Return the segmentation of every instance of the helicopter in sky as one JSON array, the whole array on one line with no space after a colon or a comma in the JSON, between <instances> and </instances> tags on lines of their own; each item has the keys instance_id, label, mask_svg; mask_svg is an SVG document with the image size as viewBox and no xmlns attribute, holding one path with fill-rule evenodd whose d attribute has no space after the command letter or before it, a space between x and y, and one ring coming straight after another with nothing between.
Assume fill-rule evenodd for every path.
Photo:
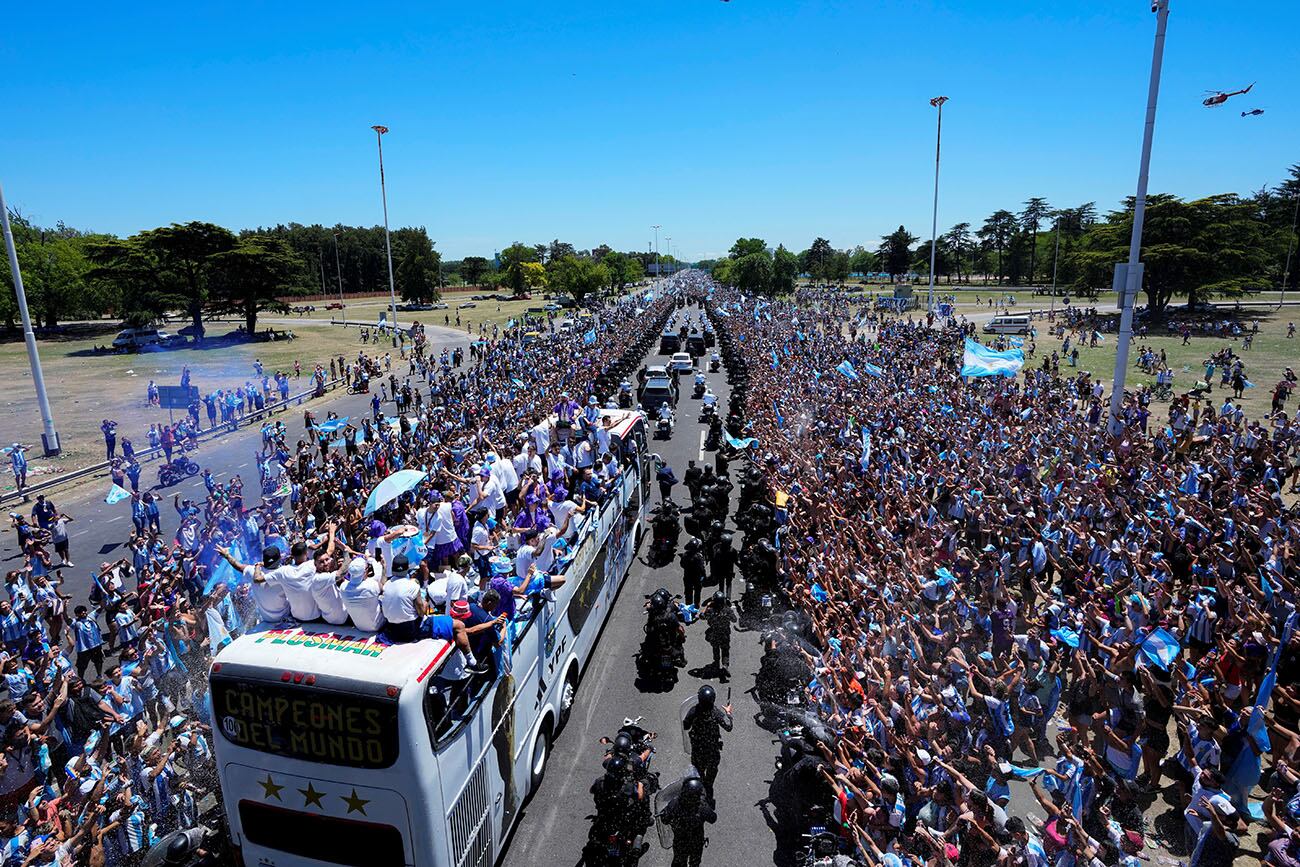
<instances>
[{"instance_id":1,"label":"helicopter in sky","mask_svg":"<svg viewBox=\"0 0 1300 867\"><path fill-rule=\"evenodd\" d=\"M1263 114L1265 110L1261 108L1257 108L1250 110L1241 112L1241 117L1254 116L1258 116Z\"/></svg>"},{"instance_id":2,"label":"helicopter in sky","mask_svg":"<svg viewBox=\"0 0 1300 867\"><path fill-rule=\"evenodd\" d=\"M1207 107L1213 107L1221 105L1227 101L1230 97L1238 95L1243 95L1250 92L1254 85L1254 82L1243 89L1229 92L1215 91L1207 91L1210 95L1203 100L1202 104Z\"/></svg>"}]
</instances>

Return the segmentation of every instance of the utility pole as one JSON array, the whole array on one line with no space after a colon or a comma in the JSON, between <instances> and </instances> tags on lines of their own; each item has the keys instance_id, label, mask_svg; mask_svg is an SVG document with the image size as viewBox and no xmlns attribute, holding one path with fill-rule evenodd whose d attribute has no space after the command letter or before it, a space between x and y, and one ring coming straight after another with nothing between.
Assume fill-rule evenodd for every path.
<instances>
[{"instance_id":1,"label":"utility pole","mask_svg":"<svg viewBox=\"0 0 1300 867\"><path fill-rule=\"evenodd\" d=\"M937 246L937 211L939 187L940 148L941 140L942 108L948 97L940 96L930 100L930 104L938 109L938 113L936 137L936 152L933 209L932 214L932 240L930 254L929 280L927 300L927 311L934 311L935 274Z\"/></svg>"},{"instance_id":2,"label":"utility pole","mask_svg":"<svg viewBox=\"0 0 1300 867\"><path fill-rule=\"evenodd\" d=\"M386 193L382 154L382 135L388 132L388 128L382 125L375 125L371 127L377 134L381 188L381 196L383 203L383 208L387 262L390 289L392 341L393 348L398 346L398 328L393 269L386 200Z\"/></svg>"},{"instance_id":3,"label":"utility pole","mask_svg":"<svg viewBox=\"0 0 1300 867\"><path fill-rule=\"evenodd\" d=\"M659 246L658 233L661 226L659 225L651 226L655 232L654 246L655 254L655 271L656 279L658 280L662 279L659 251Z\"/></svg>"},{"instance_id":4,"label":"utility pole","mask_svg":"<svg viewBox=\"0 0 1300 867\"><path fill-rule=\"evenodd\" d=\"M1153 7L1157 20L1149 84L1148 97L1128 262L1116 264L1115 283L1120 292L1121 316L1117 347L1116 363L1109 407L1108 428L1112 436L1118 437L1123 427L1119 419L1124 397L1124 390L1132 333L1132 324L1135 298L1142 285L1141 244L1146 205L1150 162L1169 9L1169 0L1155 0Z\"/></svg>"},{"instance_id":5,"label":"utility pole","mask_svg":"<svg viewBox=\"0 0 1300 867\"><path fill-rule=\"evenodd\" d=\"M1285 293L1288 285L1293 253L1297 236L1297 229L1300 225L1300 184L1297 184L1296 206L1290 238L1288 244L1288 250L1285 264L1278 309L1280 310L1285 299Z\"/></svg>"},{"instance_id":6,"label":"utility pole","mask_svg":"<svg viewBox=\"0 0 1300 867\"><path fill-rule=\"evenodd\" d=\"M0 220L12 275L35 389L43 425L42 439L44 455L48 457L59 455L61 448L48 399L35 336L30 316L8 212L3 195L3 191L0 187Z\"/></svg>"},{"instance_id":7,"label":"utility pole","mask_svg":"<svg viewBox=\"0 0 1300 867\"><path fill-rule=\"evenodd\" d=\"M334 245L334 251L336 262L336 273L338 282L339 296L340 303L342 306L344 297L343 292L343 286L341 276L341 270L338 249L338 233L333 233ZM346 318L341 310L340 317Z\"/></svg>"}]
</instances>

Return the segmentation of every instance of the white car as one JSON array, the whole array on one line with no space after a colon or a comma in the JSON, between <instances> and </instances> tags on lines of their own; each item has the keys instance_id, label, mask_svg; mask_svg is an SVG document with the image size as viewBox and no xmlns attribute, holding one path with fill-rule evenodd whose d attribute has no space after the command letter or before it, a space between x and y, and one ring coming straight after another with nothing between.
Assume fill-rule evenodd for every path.
<instances>
[{"instance_id":1,"label":"white car","mask_svg":"<svg viewBox=\"0 0 1300 867\"><path fill-rule=\"evenodd\" d=\"M171 341L171 336L166 332L150 327L145 328L127 328L119 332L111 344L114 349L126 350L139 349L147 346L162 345Z\"/></svg>"},{"instance_id":2,"label":"white car","mask_svg":"<svg viewBox=\"0 0 1300 867\"><path fill-rule=\"evenodd\" d=\"M693 358L689 352L677 352L672 355L668 366L670 370L675 370L681 372L691 372L694 368Z\"/></svg>"}]
</instances>

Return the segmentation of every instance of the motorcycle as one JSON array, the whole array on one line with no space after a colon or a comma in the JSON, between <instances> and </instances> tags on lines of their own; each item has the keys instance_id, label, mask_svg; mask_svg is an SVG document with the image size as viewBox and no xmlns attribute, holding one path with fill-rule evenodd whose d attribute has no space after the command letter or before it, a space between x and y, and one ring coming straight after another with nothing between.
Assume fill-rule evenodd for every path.
<instances>
[{"instance_id":1,"label":"motorcycle","mask_svg":"<svg viewBox=\"0 0 1300 867\"><path fill-rule=\"evenodd\" d=\"M187 477L191 477L199 473L200 469L199 464L181 454L170 463L162 464L158 469L158 487L168 487L177 483Z\"/></svg>"},{"instance_id":2,"label":"motorcycle","mask_svg":"<svg viewBox=\"0 0 1300 867\"><path fill-rule=\"evenodd\" d=\"M680 511L674 502L668 501L652 509L652 537L650 552L658 562L666 562L672 559L680 536Z\"/></svg>"},{"instance_id":3,"label":"motorcycle","mask_svg":"<svg viewBox=\"0 0 1300 867\"><path fill-rule=\"evenodd\" d=\"M719 372L721 361L718 353L712 353L709 364L709 370L712 372Z\"/></svg>"},{"instance_id":4,"label":"motorcycle","mask_svg":"<svg viewBox=\"0 0 1300 867\"><path fill-rule=\"evenodd\" d=\"M370 390L369 385L369 378L355 380L347 387L347 394L369 394Z\"/></svg>"},{"instance_id":5,"label":"motorcycle","mask_svg":"<svg viewBox=\"0 0 1300 867\"><path fill-rule=\"evenodd\" d=\"M662 417L657 420L654 434L656 438L667 439L671 439L673 428L673 423L670 418Z\"/></svg>"},{"instance_id":6,"label":"motorcycle","mask_svg":"<svg viewBox=\"0 0 1300 867\"><path fill-rule=\"evenodd\" d=\"M702 403L698 418L700 424L710 425L716 417L716 404L711 403Z\"/></svg>"},{"instance_id":7,"label":"motorcycle","mask_svg":"<svg viewBox=\"0 0 1300 867\"><path fill-rule=\"evenodd\" d=\"M692 395L693 399L699 399L703 397L707 389L707 384L702 377L697 377L694 383Z\"/></svg>"},{"instance_id":8,"label":"motorcycle","mask_svg":"<svg viewBox=\"0 0 1300 867\"><path fill-rule=\"evenodd\" d=\"M638 668L643 676L675 682L678 667L685 665L684 647L685 633L682 610L679 601L681 597L672 595L663 587L646 597L647 623L643 626L645 637L637 656Z\"/></svg>"}]
</instances>

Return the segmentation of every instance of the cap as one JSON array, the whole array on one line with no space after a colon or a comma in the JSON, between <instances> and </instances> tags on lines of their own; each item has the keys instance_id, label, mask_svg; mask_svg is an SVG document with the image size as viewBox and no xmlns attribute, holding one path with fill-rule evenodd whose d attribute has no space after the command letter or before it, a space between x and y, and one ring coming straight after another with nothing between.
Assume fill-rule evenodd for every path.
<instances>
[{"instance_id":1,"label":"cap","mask_svg":"<svg viewBox=\"0 0 1300 867\"><path fill-rule=\"evenodd\" d=\"M453 618L464 619L470 617L470 610L468 601L463 599L459 599L452 602L450 608L450 614Z\"/></svg>"},{"instance_id":2,"label":"cap","mask_svg":"<svg viewBox=\"0 0 1300 867\"><path fill-rule=\"evenodd\" d=\"M391 571L395 574L404 574L410 570L409 560L405 554L398 554L393 559L391 566Z\"/></svg>"},{"instance_id":3,"label":"cap","mask_svg":"<svg viewBox=\"0 0 1300 867\"><path fill-rule=\"evenodd\" d=\"M271 547L264 550L263 555L263 565L269 567L275 566L281 560L281 553L279 548Z\"/></svg>"},{"instance_id":4,"label":"cap","mask_svg":"<svg viewBox=\"0 0 1300 867\"><path fill-rule=\"evenodd\" d=\"M491 470L488 466L484 466L479 470L479 475L483 477L487 477L491 475Z\"/></svg>"},{"instance_id":5,"label":"cap","mask_svg":"<svg viewBox=\"0 0 1300 867\"><path fill-rule=\"evenodd\" d=\"M359 579L365 576L368 564L364 558L358 557L352 560L348 567L348 574L351 579Z\"/></svg>"}]
</instances>

